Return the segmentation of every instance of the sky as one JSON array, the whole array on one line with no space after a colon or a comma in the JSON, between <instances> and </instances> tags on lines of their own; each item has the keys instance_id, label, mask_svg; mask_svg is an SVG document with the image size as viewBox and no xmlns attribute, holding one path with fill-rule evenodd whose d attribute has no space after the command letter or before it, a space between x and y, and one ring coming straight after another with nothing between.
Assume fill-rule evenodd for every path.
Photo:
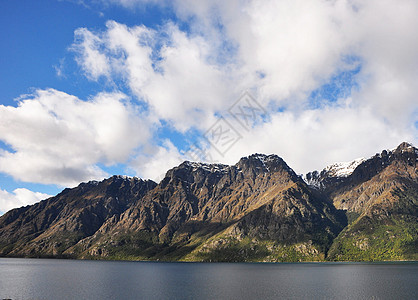
<instances>
[{"instance_id":1,"label":"sky","mask_svg":"<svg viewBox=\"0 0 418 300\"><path fill-rule=\"evenodd\" d=\"M278 0L274 1L238 0L161 0L72 0L2 1L0 6L0 214L17 207L35 203L88 180L101 180L115 174L133 176L160 181L167 170L186 160L214 163L235 164L242 157L255 153L278 154L299 174L321 169L330 164L370 156L384 149L390 149L405 141L418 145L418 3L414 0Z\"/></svg>"}]
</instances>

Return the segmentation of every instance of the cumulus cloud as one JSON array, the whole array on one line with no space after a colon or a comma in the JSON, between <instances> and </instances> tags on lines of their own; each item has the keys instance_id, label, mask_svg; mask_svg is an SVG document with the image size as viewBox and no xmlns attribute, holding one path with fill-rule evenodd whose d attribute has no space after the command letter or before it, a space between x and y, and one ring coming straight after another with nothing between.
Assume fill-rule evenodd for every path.
<instances>
[{"instance_id":1,"label":"cumulus cloud","mask_svg":"<svg viewBox=\"0 0 418 300\"><path fill-rule=\"evenodd\" d=\"M272 115L270 122L262 124L248 132L241 130L242 139L223 156L218 155L213 149L209 150L218 161L231 164L237 162L240 157L255 153L278 154L297 172L302 174L314 170L320 170L331 163L351 160L361 157L371 157L378 151L389 148L393 148L403 141L413 140L413 133L405 128L398 128L391 126L375 114L371 107L358 108L348 101L322 109L306 110L299 114L295 114L291 112L283 112ZM235 128L240 128L238 124L234 124Z\"/></svg>"},{"instance_id":2,"label":"cumulus cloud","mask_svg":"<svg viewBox=\"0 0 418 300\"><path fill-rule=\"evenodd\" d=\"M167 139L163 141L161 146L150 145L150 146L145 148L141 154L137 156L135 160L130 164L131 168L141 177L151 179L157 182L163 179L164 176L167 171L168 170L178 165L182 162L188 158L184 156L184 154L180 153L170 140Z\"/></svg>"},{"instance_id":3,"label":"cumulus cloud","mask_svg":"<svg viewBox=\"0 0 418 300\"><path fill-rule=\"evenodd\" d=\"M272 108L270 121L253 129L221 160L233 162L240 156L255 152L273 152L281 155L299 170L304 171L338 160L347 160L371 154L378 149L393 146L405 139L417 143L417 112L418 48L418 5L416 1L408 0L400 2L392 0L376 1L341 0L333 1L233 1L186 1L172 1L172 7L180 19L189 24L190 29L184 33L173 23L151 32L152 43L143 44L143 39L133 36L129 40L135 44L136 50L125 40L117 45L126 55L119 57L117 66L128 74L127 81L134 94L151 105L157 119L168 120L179 130L197 128L204 132L220 114L224 114L244 89L251 89L261 105ZM311 106L309 94L353 68L358 68L358 73L353 77L355 89L341 83L346 91L341 99L326 99L315 109ZM116 39L110 35L111 27L106 33L90 33L101 38L103 46ZM151 2L135 0L118 2L123 5L140 6ZM123 32L134 32L133 28L113 23L115 27L123 28ZM141 60L134 57L141 52Z\"/></svg>"},{"instance_id":4,"label":"cumulus cloud","mask_svg":"<svg viewBox=\"0 0 418 300\"><path fill-rule=\"evenodd\" d=\"M10 175L17 180L66 186L72 186L77 184L81 181L92 179L100 179L108 175L98 167L97 163L109 165L128 160L135 149L148 140L150 133L146 119L141 117L141 113L127 101L126 97L120 93L102 93L89 100L84 101L60 91L51 89L37 91L32 95L28 95L20 99L17 107L7 106L0 106L0 139L10 146L13 151L7 151L3 150L0 154L0 171Z\"/></svg>"},{"instance_id":5,"label":"cumulus cloud","mask_svg":"<svg viewBox=\"0 0 418 300\"><path fill-rule=\"evenodd\" d=\"M212 1L203 0L199 1L173 1L173 7L179 17L191 24L191 33L201 35L206 44L219 45L229 41L236 49L236 53L229 53L240 66L239 71L263 73L263 80L252 82L259 90L260 98L278 101L285 100L306 99L306 94L328 80L332 75L350 67L345 59L348 56L358 56L363 63L362 75L364 80L369 79L363 87L372 89L370 93L386 94L387 90L401 94L395 102L391 94L381 101L381 95L371 97L382 110L392 110L394 102L402 103L398 108L404 106L402 101L410 103L410 95L405 95L406 91L416 95L412 82L417 76L417 56L418 38L416 33L418 4L414 0L398 1L391 0L379 1L285 1ZM142 5L149 2L140 0L130 0L129 5ZM217 56L213 51L221 51L216 47L211 47L210 56ZM373 86L380 87L382 91L375 90ZM113 1L122 5L125 1ZM197 107L203 102L195 101ZM200 50L207 46L201 43ZM235 77L234 83L240 82ZM385 88L387 82L390 86Z\"/></svg>"},{"instance_id":6,"label":"cumulus cloud","mask_svg":"<svg viewBox=\"0 0 418 300\"><path fill-rule=\"evenodd\" d=\"M185 0L181 1L162 1L163 5L172 8L178 19L188 26L181 26L174 20L151 29L143 25L129 26L109 20L104 30L76 29L72 50L87 79L113 81L135 100L130 103L122 93L102 93L86 101L55 90L37 91L33 96L21 98L18 107L0 106L0 137L13 151L0 152L0 171L24 181L70 185L89 179L107 176L98 164L127 163L139 176L155 179L185 158L183 149L177 149L172 140L159 141L154 129L160 126L170 126L187 135L190 129L205 132L221 115L237 127L243 137L226 153L215 158L220 162L235 163L240 157L256 152L277 153L299 172L321 168L329 163L371 155L380 149L393 146L406 139L417 144L418 82L418 3L412 0L398 1L393 0L371 1L349 0L324 1L303 0L260 1L246 0L216 1L202 0L198 1ZM229 115L228 110L244 90L250 90L260 104L269 111L269 117L249 131L243 130ZM331 82L341 74L354 69L359 69L353 77L354 84L341 82L345 90L340 99L315 99L321 103L313 107L310 97L312 92ZM102 0L109 4L117 4L130 8L161 4L150 0Z\"/></svg>"},{"instance_id":7,"label":"cumulus cloud","mask_svg":"<svg viewBox=\"0 0 418 300\"><path fill-rule=\"evenodd\" d=\"M47 194L36 192L34 192L24 188L17 188L13 192L9 193L8 191L0 189L0 215L14 208L33 204L41 200L47 199L52 196Z\"/></svg>"},{"instance_id":8,"label":"cumulus cloud","mask_svg":"<svg viewBox=\"0 0 418 300\"><path fill-rule=\"evenodd\" d=\"M412 113L417 109L418 87L415 83L418 78L418 37L417 33L418 23L416 16L418 12L418 3L414 1L386 1L356 1L355 4L359 12L352 17L351 28L346 31L358 45L356 51L364 61L362 73L364 79L361 92L353 99L361 104L372 105L376 113L394 126L398 127L417 120L417 115Z\"/></svg>"},{"instance_id":9,"label":"cumulus cloud","mask_svg":"<svg viewBox=\"0 0 418 300\"><path fill-rule=\"evenodd\" d=\"M237 81L234 77L238 75L230 64L221 64L212 57L214 52L213 45L200 36L190 36L179 29L177 25L170 23L165 25L160 32L141 26L129 27L110 20L107 24L107 31L94 33L84 29L76 31L78 35L72 48L79 49L77 61L88 74L90 79L94 79L98 73L96 67L90 68L90 60L84 58L91 53L101 49L97 56L104 57L98 62L106 61L106 70L110 69L115 78L123 78L134 95L139 99L150 105L150 113L154 114L156 118L169 121L179 130L184 131L194 126L203 128L208 125L214 112L225 108L226 99L230 99L237 91L241 92L245 85ZM105 75L105 71L99 74Z\"/></svg>"}]
</instances>

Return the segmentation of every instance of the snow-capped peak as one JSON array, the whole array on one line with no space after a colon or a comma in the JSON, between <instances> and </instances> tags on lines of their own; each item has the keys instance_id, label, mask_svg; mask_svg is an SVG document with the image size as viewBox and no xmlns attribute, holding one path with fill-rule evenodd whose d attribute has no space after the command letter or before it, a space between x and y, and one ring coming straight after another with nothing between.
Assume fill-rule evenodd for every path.
<instances>
[{"instance_id":1,"label":"snow-capped peak","mask_svg":"<svg viewBox=\"0 0 418 300\"><path fill-rule=\"evenodd\" d=\"M332 164L323 169L329 176L336 177L347 177L352 174L357 167L359 165L367 159L364 158L359 158L349 162L341 162Z\"/></svg>"},{"instance_id":2,"label":"snow-capped peak","mask_svg":"<svg viewBox=\"0 0 418 300\"><path fill-rule=\"evenodd\" d=\"M349 162L341 162L332 164L324 168L321 172L315 171L308 173L302 177L305 182L312 187L319 188L323 187L324 181L330 178L338 179L339 178L344 178L350 176L359 165L367 159L363 158L359 158Z\"/></svg>"}]
</instances>

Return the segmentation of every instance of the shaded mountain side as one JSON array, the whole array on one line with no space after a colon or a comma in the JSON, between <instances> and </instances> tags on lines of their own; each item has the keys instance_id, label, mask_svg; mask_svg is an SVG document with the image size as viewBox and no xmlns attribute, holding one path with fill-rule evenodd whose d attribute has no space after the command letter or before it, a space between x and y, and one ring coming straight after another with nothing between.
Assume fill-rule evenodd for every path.
<instances>
[{"instance_id":1,"label":"shaded mountain side","mask_svg":"<svg viewBox=\"0 0 418 300\"><path fill-rule=\"evenodd\" d=\"M94 234L108 218L121 213L134 204L136 199L142 198L146 192L154 188L156 183L135 178L128 178L120 176L114 176L101 182L93 181L81 184L77 187L72 189L66 189L56 196L32 205L9 211L0 218L0 254L11 256L54 256L59 255L69 247L76 243L82 238Z\"/></svg>"},{"instance_id":2,"label":"shaded mountain side","mask_svg":"<svg viewBox=\"0 0 418 300\"><path fill-rule=\"evenodd\" d=\"M369 159L362 159L346 164L334 164L305 182L279 156L256 154L244 157L234 166L185 162L167 172L165 178L158 184L136 178L114 176L101 182L82 183L78 187L65 190L56 196L33 205L12 210L0 217L0 255L26 257L64 257L102 259L211 261L296 261L417 259L418 222L417 218L418 174L416 167L418 150L410 144L402 143L396 150L383 152Z\"/></svg>"},{"instance_id":3,"label":"shaded mountain side","mask_svg":"<svg viewBox=\"0 0 418 300\"><path fill-rule=\"evenodd\" d=\"M326 203L316 198L307 190L306 186L298 182L281 191L266 203L253 210L221 232L205 242L184 259L189 260L222 261L320 261L325 259L329 247L344 225L344 216Z\"/></svg>"}]
</instances>

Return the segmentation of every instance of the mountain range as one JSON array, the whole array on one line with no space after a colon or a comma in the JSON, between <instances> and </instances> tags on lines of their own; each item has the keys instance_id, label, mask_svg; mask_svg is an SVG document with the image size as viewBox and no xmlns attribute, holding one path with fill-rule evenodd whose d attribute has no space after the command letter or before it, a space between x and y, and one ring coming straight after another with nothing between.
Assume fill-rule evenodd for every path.
<instances>
[{"instance_id":1,"label":"mountain range","mask_svg":"<svg viewBox=\"0 0 418 300\"><path fill-rule=\"evenodd\" d=\"M277 155L254 154L240 159L236 165L208 164L187 161L168 171L160 183L134 177L114 176L99 182L91 181L63 191L55 196L32 205L11 210L0 217L0 256L13 257L49 257L93 259L155 260L182 261L259 261L270 262L321 261L418 260L418 173L417 169L418 149L408 143L402 143L396 149L383 151L368 159L359 159L346 164L338 163L302 176L298 175Z\"/></svg>"}]
</instances>

